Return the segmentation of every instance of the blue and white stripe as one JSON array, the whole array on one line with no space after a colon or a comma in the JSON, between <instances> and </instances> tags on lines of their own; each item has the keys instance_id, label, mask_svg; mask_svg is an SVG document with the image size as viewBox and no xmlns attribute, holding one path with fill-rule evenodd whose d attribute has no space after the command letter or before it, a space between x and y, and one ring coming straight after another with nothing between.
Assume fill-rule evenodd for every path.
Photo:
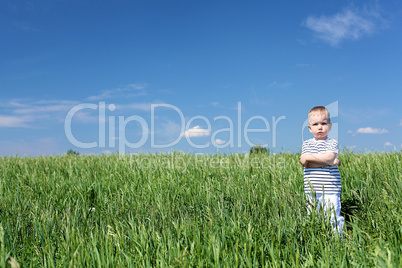
<instances>
[{"instance_id":1,"label":"blue and white stripe","mask_svg":"<svg viewBox=\"0 0 402 268\"><path fill-rule=\"evenodd\" d=\"M313 192L320 194L326 193L329 194L337 194L341 192L341 177L337 166L325 166L318 168L304 168L304 185L305 193L309 194ZM331 152L338 153L338 144L336 140L327 138L329 139L323 141L321 140L317 141L314 139L310 139L303 142L302 151L302 155L307 153L316 154L320 153ZM310 183L313 188L310 187Z\"/></svg>"}]
</instances>

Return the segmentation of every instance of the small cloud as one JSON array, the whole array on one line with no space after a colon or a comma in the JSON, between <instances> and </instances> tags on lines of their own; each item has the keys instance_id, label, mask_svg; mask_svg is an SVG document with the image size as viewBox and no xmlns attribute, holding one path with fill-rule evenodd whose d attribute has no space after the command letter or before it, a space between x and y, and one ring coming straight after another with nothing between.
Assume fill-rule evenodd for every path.
<instances>
[{"instance_id":1,"label":"small cloud","mask_svg":"<svg viewBox=\"0 0 402 268\"><path fill-rule=\"evenodd\" d=\"M47 113L62 112L66 112L70 109L72 108L75 103L59 103L61 104L43 105L32 105L32 106L14 110L15 113L20 114L30 114Z\"/></svg>"},{"instance_id":2,"label":"small cloud","mask_svg":"<svg viewBox=\"0 0 402 268\"><path fill-rule=\"evenodd\" d=\"M78 111L77 111L72 118L73 123L74 122L78 122L88 124L94 124L98 123L100 119L98 114L93 113L82 110Z\"/></svg>"},{"instance_id":3,"label":"small cloud","mask_svg":"<svg viewBox=\"0 0 402 268\"><path fill-rule=\"evenodd\" d=\"M219 106L219 102L215 101L217 102L211 102L211 105L215 107L218 107Z\"/></svg>"},{"instance_id":4,"label":"small cloud","mask_svg":"<svg viewBox=\"0 0 402 268\"><path fill-rule=\"evenodd\" d=\"M30 127L26 124L29 122L34 121L34 118L33 118L29 116L12 116L0 115L0 127Z\"/></svg>"},{"instance_id":5,"label":"small cloud","mask_svg":"<svg viewBox=\"0 0 402 268\"><path fill-rule=\"evenodd\" d=\"M393 144L389 142L385 142L384 145L385 146L393 146Z\"/></svg>"},{"instance_id":6,"label":"small cloud","mask_svg":"<svg viewBox=\"0 0 402 268\"><path fill-rule=\"evenodd\" d=\"M0 107L7 107L8 115L0 115L0 127L38 127L38 124L34 123L40 120L51 121L60 123L64 121L66 113L75 105L79 103L73 101L55 100L43 100L39 101L21 100L15 100L13 101L5 102L0 105Z\"/></svg>"},{"instance_id":7,"label":"small cloud","mask_svg":"<svg viewBox=\"0 0 402 268\"><path fill-rule=\"evenodd\" d=\"M277 82L275 81L271 83L266 87L273 87L277 85Z\"/></svg>"},{"instance_id":8,"label":"small cloud","mask_svg":"<svg viewBox=\"0 0 402 268\"><path fill-rule=\"evenodd\" d=\"M140 96L146 95L146 90L145 92L146 84L130 84L126 86L121 88L117 88L109 90L105 90L101 91L101 94L88 97L88 100L95 101L103 100L108 99L120 97L130 98Z\"/></svg>"},{"instance_id":9,"label":"small cloud","mask_svg":"<svg viewBox=\"0 0 402 268\"><path fill-rule=\"evenodd\" d=\"M220 145L222 145L226 143L226 141L225 140L217 139L215 140L215 144Z\"/></svg>"},{"instance_id":10,"label":"small cloud","mask_svg":"<svg viewBox=\"0 0 402 268\"><path fill-rule=\"evenodd\" d=\"M332 46L336 46L346 40L356 40L360 39L364 36L374 33L377 29L385 27L387 23L380 13L380 8L376 6L374 7L364 7L361 9L349 7L338 13L331 16L327 16L323 15L319 17L313 16L309 16L302 24L315 33L318 38L328 43Z\"/></svg>"},{"instance_id":11,"label":"small cloud","mask_svg":"<svg viewBox=\"0 0 402 268\"><path fill-rule=\"evenodd\" d=\"M400 119L399 126L402 126L402 119Z\"/></svg>"},{"instance_id":12,"label":"small cloud","mask_svg":"<svg viewBox=\"0 0 402 268\"><path fill-rule=\"evenodd\" d=\"M296 67L309 67L310 65L311 64L306 64L298 63L297 62Z\"/></svg>"},{"instance_id":13,"label":"small cloud","mask_svg":"<svg viewBox=\"0 0 402 268\"><path fill-rule=\"evenodd\" d=\"M273 82L266 87L270 88L274 87L283 88L289 87L293 85L293 83L291 82L285 81L287 82L283 82L277 83L279 82L275 81Z\"/></svg>"},{"instance_id":14,"label":"small cloud","mask_svg":"<svg viewBox=\"0 0 402 268\"><path fill-rule=\"evenodd\" d=\"M133 104L123 105L116 105L119 110L122 109L131 109L135 110L150 111L151 109L151 103L131 103Z\"/></svg>"},{"instance_id":15,"label":"small cloud","mask_svg":"<svg viewBox=\"0 0 402 268\"><path fill-rule=\"evenodd\" d=\"M385 129L381 129L377 128L365 127L367 128L361 128L357 129L356 133L361 134L381 134L388 133L389 131Z\"/></svg>"},{"instance_id":16,"label":"small cloud","mask_svg":"<svg viewBox=\"0 0 402 268\"><path fill-rule=\"evenodd\" d=\"M352 136L356 136L356 133L354 131L348 130L348 133L352 135Z\"/></svg>"},{"instance_id":17,"label":"small cloud","mask_svg":"<svg viewBox=\"0 0 402 268\"><path fill-rule=\"evenodd\" d=\"M181 133L181 136L186 137L199 137L208 136L210 135L210 131L206 130L207 129L202 129L199 125L196 126Z\"/></svg>"},{"instance_id":18,"label":"small cloud","mask_svg":"<svg viewBox=\"0 0 402 268\"><path fill-rule=\"evenodd\" d=\"M116 104L116 110L139 110L147 112L151 111L152 105L157 105L157 107L158 109L163 108L167 108L163 106L165 104L167 104L164 101L156 100L152 102L135 103L123 104ZM163 105L162 106L161 108L159 105Z\"/></svg>"},{"instance_id":19,"label":"small cloud","mask_svg":"<svg viewBox=\"0 0 402 268\"><path fill-rule=\"evenodd\" d=\"M13 21L12 23L13 27L17 28L17 29L29 32L39 32L40 30L36 27L31 24L31 23L24 21Z\"/></svg>"}]
</instances>

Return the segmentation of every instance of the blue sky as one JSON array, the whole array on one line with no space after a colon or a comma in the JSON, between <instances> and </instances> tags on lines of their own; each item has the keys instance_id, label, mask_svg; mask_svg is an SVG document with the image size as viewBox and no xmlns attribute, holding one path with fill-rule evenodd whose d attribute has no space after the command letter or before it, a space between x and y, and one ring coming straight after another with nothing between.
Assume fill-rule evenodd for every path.
<instances>
[{"instance_id":1,"label":"blue sky","mask_svg":"<svg viewBox=\"0 0 402 268\"><path fill-rule=\"evenodd\" d=\"M253 144L266 144L275 152L286 151L299 152L303 139L311 138L304 124L309 110L316 105L328 106L332 114L334 126L331 135L339 140L341 147L356 150L389 151L402 149L401 89L402 85L402 3L396 0L384 1L209 1L164 1L13 1L0 1L0 33L2 37L0 69L0 154L28 156L61 154L71 149L84 153L99 153L122 152L126 153L182 151L194 153L231 153L248 151Z\"/></svg>"}]
</instances>

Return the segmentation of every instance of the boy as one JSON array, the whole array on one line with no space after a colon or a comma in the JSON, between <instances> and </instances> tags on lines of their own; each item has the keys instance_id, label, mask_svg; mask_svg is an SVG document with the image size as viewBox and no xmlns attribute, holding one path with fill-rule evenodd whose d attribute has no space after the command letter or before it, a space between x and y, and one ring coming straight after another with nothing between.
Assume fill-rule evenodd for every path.
<instances>
[{"instance_id":1,"label":"boy","mask_svg":"<svg viewBox=\"0 0 402 268\"><path fill-rule=\"evenodd\" d=\"M308 117L309 123L308 127L314 138L304 141L302 147L302 153L300 158L300 162L304 168L304 187L308 202L308 212L311 212L310 204L316 204L318 209L323 206L325 212L331 212L331 223L335 230L342 236L342 231L344 223L344 218L340 215L341 207L340 197L341 189L341 178L338 168L341 164L337 157L338 153L338 141L328 138L328 133L330 132L332 125L330 121L330 113L324 106L316 106L310 110ZM311 190L310 183L313 188Z\"/></svg>"}]
</instances>

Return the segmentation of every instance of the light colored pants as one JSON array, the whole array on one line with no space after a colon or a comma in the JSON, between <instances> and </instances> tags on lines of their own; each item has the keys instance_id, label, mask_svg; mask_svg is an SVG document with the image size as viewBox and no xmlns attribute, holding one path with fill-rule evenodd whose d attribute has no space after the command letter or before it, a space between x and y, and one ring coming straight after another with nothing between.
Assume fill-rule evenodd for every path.
<instances>
[{"instance_id":1,"label":"light colored pants","mask_svg":"<svg viewBox=\"0 0 402 268\"><path fill-rule=\"evenodd\" d=\"M316 201L312 195L307 194L307 209L308 213L310 215L312 207L316 207L317 211L323 208L326 217L330 212L330 221L334 232L338 232L343 238L344 217L340 215L341 207L340 194L316 194Z\"/></svg>"}]
</instances>

